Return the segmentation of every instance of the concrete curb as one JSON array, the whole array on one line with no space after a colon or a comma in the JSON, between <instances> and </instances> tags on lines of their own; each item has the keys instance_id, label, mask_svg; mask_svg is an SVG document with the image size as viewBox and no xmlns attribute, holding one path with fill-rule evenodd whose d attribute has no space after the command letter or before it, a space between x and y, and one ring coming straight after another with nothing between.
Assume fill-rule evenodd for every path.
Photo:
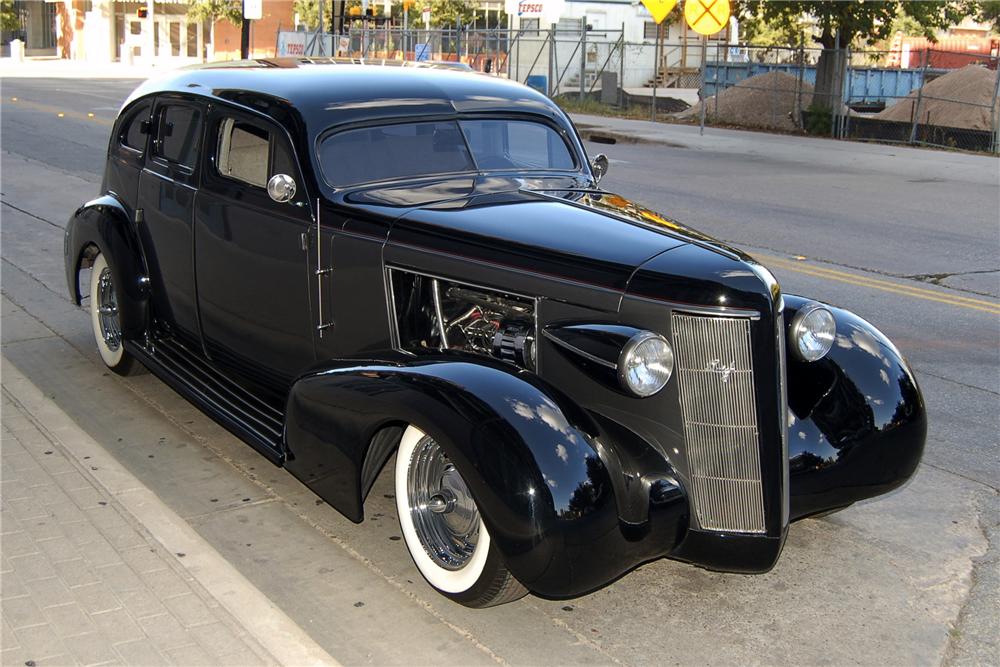
<instances>
[{"instance_id":1,"label":"concrete curb","mask_svg":"<svg viewBox=\"0 0 1000 667\"><path fill-rule=\"evenodd\" d=\"M583 139L599 144L603 143L610 144L620 143L627 144L645 144L660 145L678 148L689 148L689 145L647 134L639 134L617 130L596 123L590 118L581 120L576 116L570 115L571 119Z\"/></svg>"},{"instance_id":2,"label":"concrete curb","mask_svg":"<svg viewBox=\"0 0 1000 667\"><path fill-rule=\"evenodd\" d=\"M90 469L89 475L129 513L170 553L183 553L185 557L176 561L206 590L282 665L327 665L336 667L340 664L321 647L177 515L52 402L4 356L2 372L2 383L31 416L40 430L63 446L66 455L80 466Z\"/></svg>"}]
</instances>

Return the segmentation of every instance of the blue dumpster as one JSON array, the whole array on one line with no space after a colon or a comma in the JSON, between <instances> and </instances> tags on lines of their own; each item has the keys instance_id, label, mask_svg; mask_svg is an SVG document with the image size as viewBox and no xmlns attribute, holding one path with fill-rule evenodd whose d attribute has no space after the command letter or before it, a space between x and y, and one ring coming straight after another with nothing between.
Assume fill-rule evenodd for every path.
<instances>
[{"instance_id":1,"label":"blue dumpster","mask_svg":"<svg viewBox=\"0 0 1000 667\"><path fill-rule=\"evenodd\" d=\"M547 80L547 75L529 75L526 80L526 85L542 93L547 95L548 91Z\"/></svg>"}]
</instances>

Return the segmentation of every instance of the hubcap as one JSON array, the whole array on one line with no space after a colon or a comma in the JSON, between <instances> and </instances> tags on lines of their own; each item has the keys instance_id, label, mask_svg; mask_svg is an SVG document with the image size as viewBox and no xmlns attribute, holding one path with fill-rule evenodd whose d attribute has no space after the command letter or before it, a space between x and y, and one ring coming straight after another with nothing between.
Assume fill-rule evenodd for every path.
<instances>
[{"instance_id":1,"label":"hubcap","mask_svg":"<svg viewBox=\"0 0 1000 667\"><path fill-rule=\"evenodd\" d=\"M425 436L417 445L410 460L407 476L408 503L411 510L415 531L424 549L437 565L449 570L460 570L474 554L478 540L480 520L479 513L467 486L455 467L433 439Z\"/></svg>"},{"instance_id":2,"label":"hubcap","mask_svg":"<svg viewBox=\"0 0 1000 667\"><path fill-rule=\"evenodd\" d=\"M121 333L118 315L117 299L112 280L111 272L109 267L104 267L99 277L97 293L96 295L101 334L106 344L111 351L117 350L121 343Z\"/></svg>"}]
</instances>

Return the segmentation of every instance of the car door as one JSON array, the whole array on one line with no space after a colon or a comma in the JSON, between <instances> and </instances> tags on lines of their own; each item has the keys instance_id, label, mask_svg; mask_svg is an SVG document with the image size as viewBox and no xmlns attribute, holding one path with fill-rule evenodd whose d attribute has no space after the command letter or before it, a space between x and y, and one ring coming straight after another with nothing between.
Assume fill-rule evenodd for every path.
<instances>
[{"instance_id":1,"label":"car door","mask_svg":"<svg viewBox=\"0 0 1000 667\"><path fill-rule=\"evenodd\" d=\"M167 97L158 99L154 107L151 129L153 134L148 157L139 178L137 208L141 209L138 227L149 268L154 316L162 327L200 345L200 331L195 292L195 280L193 256L193 211L197 193L197 163L202 140L204 108L198 101Z\"/></svg>"},{"instance_id":2,"label":"car door","mask_svg":"<svg viewBox=\"0 0 1000 667\"><path fill-rule=\"evenodd\" d=\"M239 377L282 396L294 378L314 362L307 259L308 235L312 219L305 190L286 133L271 121L219 104L213 104L206 139L203 180L195 215L196 235L195 253L201 317L206 347L211 360ZM277 202L267 194L267 181L276 174L288 175L296 184L296 193L289 202Z\"/></svg>"}]
</instances>

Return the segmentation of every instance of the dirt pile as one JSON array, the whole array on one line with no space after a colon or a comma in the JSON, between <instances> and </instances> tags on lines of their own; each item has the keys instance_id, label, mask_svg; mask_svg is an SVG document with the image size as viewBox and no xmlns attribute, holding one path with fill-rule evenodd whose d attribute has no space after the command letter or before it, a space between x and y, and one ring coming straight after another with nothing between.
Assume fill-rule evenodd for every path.
<instances>
[{"instance_id":1,"label":"dirt pile","mask_svg":"<svg viewBox=\"0 0 1000 667\"><path fill-rule=\"evenodd\" d=\"M922 124L987 131L993 129L991 105L996 87L997 72L978 65L969 65L961 69L952 71L929 82L922 87L918 122ZM912 122L917 105L918 91L915 90L895 104L873 116L882 120Z\"/></svg>"},{"instance_id":2,"label":"dirt pile","mask_svg":"<svg viewBox=\"0 0 1000 667\"><path fill-rule=\"evenodd\" d=\"M701 112L701 106L705 105L707 121L737 126L792 131L798 128L794 114L800 109L808 109L812 100L813 86L804 81L800 84L797 77L787 73L775 71L751 77L723 91L716 96L712 96L674 117L681 119L699 119ZM796 93L801 88L801 101L796 105Z\"/></svg>"}]
</instances>

